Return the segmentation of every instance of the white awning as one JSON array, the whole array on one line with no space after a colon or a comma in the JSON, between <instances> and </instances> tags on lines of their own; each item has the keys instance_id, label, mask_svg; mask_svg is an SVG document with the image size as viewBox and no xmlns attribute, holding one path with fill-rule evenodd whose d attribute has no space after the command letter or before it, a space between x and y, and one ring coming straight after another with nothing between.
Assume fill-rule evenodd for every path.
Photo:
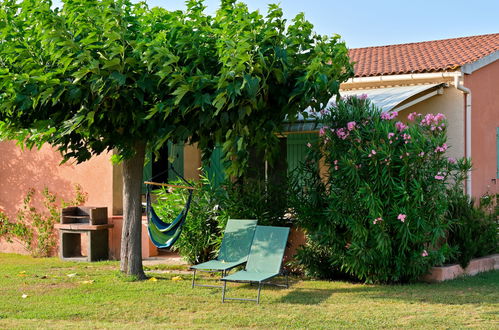
<instances>
[{"instance_id":1,"label":"white awning","mask_svg":"<svg viewBox=\"0 0 499 330\"><path fill-rule=\"evenodd\" d=\"M442 89L445 84L435 84L408 86L381 88L358 90L344 91L340 93L342 97L357 95L358 96L365 94L370 101L384 112L395 110L400 111L413 105L423 101L438 94L442 94ZM320 127L313 118L321 115L317 113L313 116L309 116L305 121L301 115L295 123L285 123L283 126L283 132L317 131ZM325 108L329 108L335 103L335 97L330 100ZM403 102L417 95L422 94L410 102L405 103ZM311 115L311 109L305 110Z\"/></svg>"},{"instance_id":2,"label":"white awning","mask_svg":"<svg viewBox=\"0 0 499 330\"><path fill-rule=\"evenodd\" d=\"M410 102L411 106L433 96L437 95L439 92L437 87L442 87L444 84L432 84L428 85L407 86L397 87L381 88L361 90L355 90L340 92L341 96L346 97L344 96L361 95L366 94L369 100L384 111L382 112L387 112L395 109L400 111L401 109L396 107L400 104L410 98L420 93L427 92L412 102ZM404 106L405 109L408 106Z\"/></svg>"}]
</instances>

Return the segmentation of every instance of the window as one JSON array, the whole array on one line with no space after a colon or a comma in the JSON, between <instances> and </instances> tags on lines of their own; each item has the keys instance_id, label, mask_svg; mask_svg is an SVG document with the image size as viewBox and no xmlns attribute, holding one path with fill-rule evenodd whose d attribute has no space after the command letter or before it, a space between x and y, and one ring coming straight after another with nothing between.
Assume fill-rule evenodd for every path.
<instances>
[{"instance_id":1,"label":"window","mask_svg":"<svg viewBox=\"0 0 499 330\"><path fill-rule=\"evenodd\" d=\"M180 179L175 172L183 176L184 170L183 161L184 155L183 150L185 145L181 144L173 144L169 142L159 150L159 158L149 153L146 157L146 163L144 164L143 177L143 181L152 181L162 183L166 183ZM146 185L142 183L142 193L145 194L146 190ZM173 160L172 164L175 170L175 171L170 168L170 161Z\"/></svg>"}]
</instances>

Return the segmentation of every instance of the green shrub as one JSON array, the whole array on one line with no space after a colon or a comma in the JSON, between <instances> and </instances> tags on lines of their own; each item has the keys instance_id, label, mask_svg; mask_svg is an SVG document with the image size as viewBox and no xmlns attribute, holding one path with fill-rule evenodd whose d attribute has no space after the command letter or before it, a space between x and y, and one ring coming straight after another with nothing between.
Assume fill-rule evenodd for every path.
<instances>
[{"instance_id":1,"label":"green shrub","mask_svg":"<svg viewBox=\"0 0 499 330\"><path fill-rule=\"evenodd\" d=\"M24 244L27 248L31 244L32 238L32 231L28 228L26 224L17 222L10 222L6 214L0 211L0 238L4 239L8 242L11 243L15 240L25 243Z\"/></svg>"},{"instance_id":2,"label":"green shrub","mask_svg":"<svg viewBox=\"0 0 499 330\"><path fill-rule=\"evenodd\" d=\"M212 183L207 177L202 176L200 182L194 183L195 187L188 216L187 217L179 240L174 244L173 249L177 251L191 264L201 263L215 257L219 249L226 223L230 219L258 219L259 225L285 225L290 221L285 216L287 201L287 194L282 185L267 185L264 181L256 179L245 179L244 183L227 180L220 186ZM160 217L166 219L172 219L179 214L186 203L188 195L186 189L173 189L164 188L153 191L155 199L154 206L155 210ZM179 181L173 184L184 184Z\"/></svg>"},{"instance_id":3,"label":"green shrub","mask_svg":"<svg viewBox=\"0 0 499 330\"><path fill-rule=\"evenodd\" d=\"M75 195L72 201L59 200L55 194L50 192L46 186L41 193L43 200L44 210L38 210L34 205L34 200L37 192L33 189L29 189L24 199L22 208L17 211L16 220L11 222L3 213L0 213L0 238L4 238L9 242L16 240L22 243L26 249L34 256L39 257L47 257L53 255L57 242L57 236L53 226L60 220L60 207L64 207L84 204L86 200L87 196L81 189L80 185L74 185Z\"/></svg>"},{"instance_id":4,"label":"green shrub","mask_svg":"<svg viewBox=\"0 0 499 330\"><path fill-rule=\"evenodd\" d=\"M220 193L220 189L210 183L206 177L202 177L199 182L194 183L195 188L191 202L189 212L183 227L181 235L177 242L173 245L172 249L177 252L191 264L201 263L212 259L215 255L219 248L223 231L226 223L225 219L219 215L218 197ZM186 204L188 196L188 192L184 189L163 188L153 191L156 196L155 210L160 218L165 219L174 219L180 212ZM173 184L185 184L180 181Z\"/></svg>"},{"instance_id":5,"label":"green shrub","mask_svg":"<svg viewBox=\"0 0 499 330\"><path fill-rule=\"evenodd\" d=\"M450 250L444 240L450 223L445 216L447 208L447 188L461 183L470 164L464 159L458 161L446 158L446 122L442 114L421 116L414 113L409 115L407 125L397 120L398 112L382 113L365 98L351 97L338 102L330 111L322 111L319 143L309 144L310 150L306 160L294 175L292 204L299 225L305 229L310 243L297 257L317 274L325 274L334 268L365 282L404 282L417 280L434 265L444 261ZM326 253L328 263L311 265L315 259L313 255ZM321 176L319 169L323 163L328 173Z\"/></svg>"},{"instance_id":6,"label":"green shrub","mask_svg":"<svg viewBox=\"0 0 499 330\"><path fill-rule=\"evenodd\" d=\"M456 190L449 194L449 207L447 215L452 224L449 230L447 243L456 251L448 261L449 263L459 263L463 268L467 266L472 258L482 257L494 253L498 251L498 231L497 196L493 196L487 195L481 198L477 207L475 201L471 199L460 190Z\"/></svg>"},{"instance_id":7,"label":"green shrub","mask_svg":"<svg viewBox=\"0 0 499 330\"><path fill-rule=\"evenodd\" d=\"M259 179L245 179L241 181L233 182L227 179L222 186L223 190L219 200L222 210L222 214L225 218L244 219L258 219L258 225L288 226L290 221L286 216L288 205L288 188L287 183L277 183L269 184L263 180Z\"/></svg>"}]
</instances>

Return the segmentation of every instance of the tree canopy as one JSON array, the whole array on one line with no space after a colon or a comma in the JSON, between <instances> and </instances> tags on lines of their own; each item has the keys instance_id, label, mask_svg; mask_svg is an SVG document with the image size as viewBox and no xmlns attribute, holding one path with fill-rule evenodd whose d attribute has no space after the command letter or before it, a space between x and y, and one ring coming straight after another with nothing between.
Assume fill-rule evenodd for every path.
<instances>
[{"instance_id":1,"label":"tree canopy","mask_svg":"<svg viewBox=\"0 0 499 330\"><path fill-rule=\"evenodd\" d=\"M3 130L14 133L29 145L47 142L58 147L65 157L84 161L106 150L116 149L124 157L132 156L136 140L146 141L153 150L158 148L167 140L200 142L200 147L209 152L215 141L226 142L224 149L234 161L234 155L244 156L248 145L271 140L285 118L292 119L308 106L318 109L338 92L340 82L350 77L352 72L345 45L338 36L328 37L313 34L312 26L300 13L287 28L280 7L271 4L266 18L258 12L250 12L245 4L224 0L215 17L205 15L203 1L188 1L186 11L171 11L161 8L149 9L144 3L134 4L125 0L92 0L66 1L61 9L52 9L50 0L28 0L18 3L13 0L3 2L0 13L2 42L0 48L1 119L4 123Z\"/></svg>"},{"instance_id":2,"label":"tree canopy","mask_svg":"<svg viewBox=\"0 0 499 330\"><path fill-rule=\"evenodd\" d=\"M76 159L79 163L105 151L115 150L118 156L126 161L139 156L138 168L143 165L143 148L157 150L167 141L197 143L207 156L217 143L222 143L226 157L231 159L230 173L238 175L245 169L249 147L271 150L285 118L291 120L308 107L318 110L332 97L338 93L340 83L352 75L353 70L348 58L347 48L338 35L330 37L314 34L312 25L300 13L288 25L278 5L270 5L266 15L249 11L246 5L232 0L224 0L214 16L207 15L202 0L186 1L186 11L169 11L163 8L150 8L144 3L133 3L129 0L65 0L61 8L53 8L50 0L5 0L0 5L0 135L4 138L15 139L30 147L48 143L58 149L65 159ZM134 169L132 177L135 186L141 179L139 171ZM129 188L125 179L124 186L125 194Z\"/></svg>"}]
</instances>

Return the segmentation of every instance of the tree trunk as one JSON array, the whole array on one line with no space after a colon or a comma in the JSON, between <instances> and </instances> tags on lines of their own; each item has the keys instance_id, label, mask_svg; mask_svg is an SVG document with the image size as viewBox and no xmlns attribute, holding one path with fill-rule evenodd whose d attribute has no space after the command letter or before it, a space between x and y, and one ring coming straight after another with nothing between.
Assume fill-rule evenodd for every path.
<instances>
[{"instance_id":1,"label":"tree trunk","mask_svg":"<svg viewBox=\"0 0 499 330\"><path fill-rule=\"evenodd\" d=\"M141 231L142 227L141 222L142 216L141 193L143 170L146 144L142 142L138 142L135 146L135 155L131 158L123 161L123 211L124 215L122 231L121 248L121 257L120 270L126 274L135 276L139 279L146 279L142 264Z\"/></svg>"}]
</instances>

